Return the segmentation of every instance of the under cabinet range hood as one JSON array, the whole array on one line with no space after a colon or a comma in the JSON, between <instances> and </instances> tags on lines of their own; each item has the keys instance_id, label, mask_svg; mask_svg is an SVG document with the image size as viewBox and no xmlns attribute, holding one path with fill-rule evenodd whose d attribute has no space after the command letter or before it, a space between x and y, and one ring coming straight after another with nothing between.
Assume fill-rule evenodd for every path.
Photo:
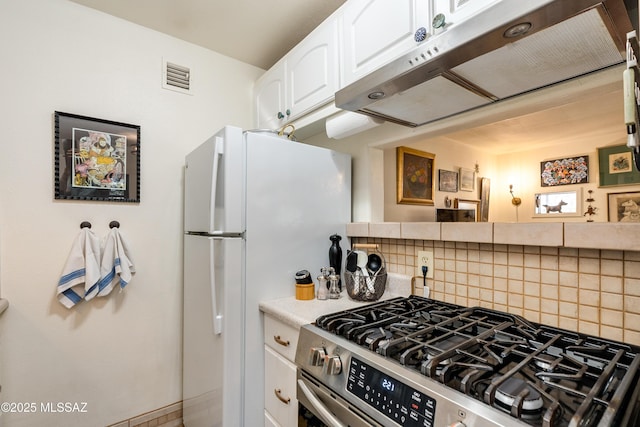
<instances>
[{"instance_id":1,"label":"under cabinet range hood","mask_svg":"<svg viewBox=\"0 0 640 427\"><path fill-rule=\"evenodd\" d=\"M460 24L453 23L436 34L430 36L409 53L393 61L337 92L335 102L338 108L354 111L411 127L419 126L511 97L623 63L626 58L626 33L638 27L638 0L632 0L498 0Z\"/></svg>"}]
</instances>

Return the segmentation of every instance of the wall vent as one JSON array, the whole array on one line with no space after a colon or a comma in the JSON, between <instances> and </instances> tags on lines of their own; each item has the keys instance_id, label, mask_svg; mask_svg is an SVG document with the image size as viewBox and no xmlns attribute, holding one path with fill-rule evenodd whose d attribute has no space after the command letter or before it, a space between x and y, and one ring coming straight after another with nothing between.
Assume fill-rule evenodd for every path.
<instances>
[{"instance_id":1,"label":"wall vent","mask_svg":"<svg viewBox=\"0 0 640 427\"><path fill-rule=\"evenodd\" d=\"M174 63L169 61L163 60L163 88L187 94L192 94L192 76L190 68L185 66Z\"/></svg>"}]
</instances>

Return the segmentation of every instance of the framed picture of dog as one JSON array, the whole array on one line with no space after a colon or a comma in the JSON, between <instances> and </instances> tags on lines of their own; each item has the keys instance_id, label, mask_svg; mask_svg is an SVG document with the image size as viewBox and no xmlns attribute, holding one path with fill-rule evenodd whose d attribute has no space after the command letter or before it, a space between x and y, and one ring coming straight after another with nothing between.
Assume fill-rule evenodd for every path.
<instances>
[{"instance_id":1,"label":"framed picture of dog","mask_svg":"<svg viewBox=\"0 0 640 427\"><path fill-rule=\"evenodd\" d=\"M621 222L640 223L640 192L625 192L623 193L608 193L608 222Z\"/></svg>"},{"instance_id":2,"label":"framed picture of dog","mask_svg":"<svg viewBox=\"0 0 640 427\"><path fill-rule=\"evenodd\" d=\"M558 217L579 216L583 215L582 208L582 198L581 189L575 189L577 190L554 192L539 193L535 194L534 211L534 217Z\"/></svg>"}]
</instances>

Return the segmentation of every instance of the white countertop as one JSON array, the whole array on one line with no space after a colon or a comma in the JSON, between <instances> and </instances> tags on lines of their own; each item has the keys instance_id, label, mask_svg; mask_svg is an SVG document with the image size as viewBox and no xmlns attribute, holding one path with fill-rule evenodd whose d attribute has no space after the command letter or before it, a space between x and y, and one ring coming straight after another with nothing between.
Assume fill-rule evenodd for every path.
<instances>
[{"instance_id":1,"label":"white countertop","mask_svg":"<svg viewBox=\"0 0 640 427\"><path fill-rule=\"evenodd\" d=\"M339 299L314 300L298 300L293 296L261 302L259 306L261 311L286 324L288 324L296 328L300 328L300 326L314 322L319 316L373 303L376 301L368 301L364 302L351 300L344 289ZM380 300L388 299L400 296L408 296L410 293L410 284L411 278L407 276L390 273L386 289Z\"/></svg>"},{"instance_id":2,"label":"white countertop","mask_svg":"<svg viewBox=\"0 0 640 427\"><path fill-rule=\"evenodd\" d=\"M264 301L260 303L260 310L265 313L270 315L283 323L299 328L303 325L314 322L319 316L373 303L376 301L368 301L364 302L351 300L343 290L341 298L337 299L317 300L319 299L307 300L299 300L292 296L274 300ZM400 295L385 292L381 298L381 300L392 298Z\"/></svg>"}]
</instances>

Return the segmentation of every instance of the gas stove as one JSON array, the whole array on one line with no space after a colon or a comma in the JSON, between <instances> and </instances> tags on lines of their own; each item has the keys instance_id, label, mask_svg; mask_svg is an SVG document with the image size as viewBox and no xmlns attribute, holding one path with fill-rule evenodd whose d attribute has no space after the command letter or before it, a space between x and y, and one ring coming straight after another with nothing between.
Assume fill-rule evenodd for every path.
<instances>
[{"instance_id":1,"label":"gas stove","mask_svg":"<svg viewBox=\"0 0 640 427\"><path fill-rule=\"evenodd\" d=\"M640 379L640 347L530 322L518 316L479 307L468 308L417 296L388 300L319 317L315 323L301 328L296 357L298 367L298 398L304 406L322 407L315 412L330 425L418 426L431 427L459 426L476 427L514 426L573 427L640 427L639 405Z\"/></svg>"}]
</instances>

